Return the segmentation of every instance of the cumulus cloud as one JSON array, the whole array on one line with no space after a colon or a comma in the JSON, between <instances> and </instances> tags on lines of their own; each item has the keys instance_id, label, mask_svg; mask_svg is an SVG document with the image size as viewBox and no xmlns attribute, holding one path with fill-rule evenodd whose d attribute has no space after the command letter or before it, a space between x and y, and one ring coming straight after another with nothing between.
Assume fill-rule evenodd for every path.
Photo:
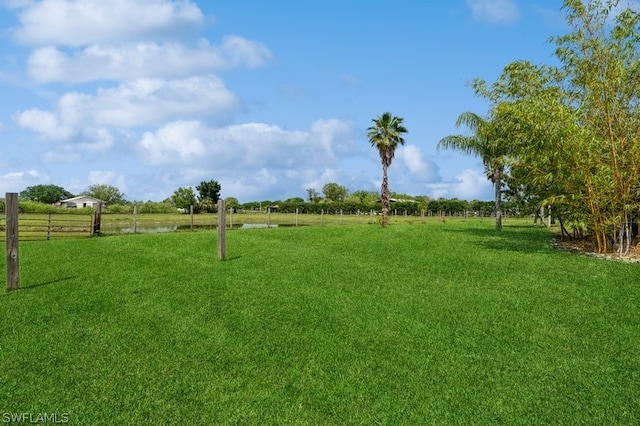
<instances>
[{"instance_id":1,"label":"cumulus cloud","mask_svg":"<svg viewBox=\"0 0 640 426\"><path fill-rule=\"evenodd\" d=\"M14 117L15 122L20 126L31 130L42 135L47 139L56 141L61 140L67 140L73 135L74 131L72 128L62 123L60 119L54 114L50 112L37 109L34 108L17 113Z\"/></svg>"},{"instance_id":2,"label":"cumulus cloud","mask_svg":"<svg viewBox=\"0 0 640 426\"><path fill-rule=\"evenodd\" d=\"M237 67L256 67L268 63L273 56L264 44L235 36L225 36L220 46L213 46L206 40L201 40L196 47L191 48L179 43L167 43L93 44L81 50L65 51L53 46L48 46L36 49L29 57L28 62L29 75L38 83L54 82L77 83L101 80L128 80L144 78L174 78L229 69Z\"/></svg>"},{"instance_id":3,"label":"cumulus cloud","mask_svg":"<svg viewBox=\"0 0 640 426\"><path fill-rule=\"evenodd\" d=\"M415 145L406 145L398 148L396 155L402 161L412 177L427 182L431 182L437 178L437 166L433 163L424 159L421 151L419 147Z\"/></svg>"},{"instance_id":4,"label":"cumulus cloud","mask_svg":"<svg viewBox=\"0 0 640 426\"><path fill-rule=\"evenodd\" d=\"M88 177L88 182L89 186L96 184L104 184L111 185L116 187L122 192L126 194L127 188L127 184L125 176L119 173L112 171L90 171Z\"/></svg>"},{"instance_id":5,"label":"cumulus cloud","mask_svg":"<svg viewBox=\"0 0 640 426\"><path fill-rule=\"evenodd\" d=\"M97 43L126 41L133 39L148 39L168 36L181 33L202 25L204 18L199 8L189 0L172 1L168 0L146 0L142 1L116 0L105 1L99 0L44 0L37 2L28 2L12 5L19 9L18 16L21 26L13 31L13 36L19 42L32 45L58 45L75 47Z\"/></svg>"},{"instance_id":6,"label":"cumulus cloud","mask_svg":"<svg viewBox=\"0 0 640 426\"><path fill-rule=\"evenodd\" d=\"M146 132L138 143L138 147L146 164L157 166L178 165L198 168L207 166L219 170L258 170L267 168L278 170L300 169L307 165L314 169L318 163L328 164L337 161L336 151L345 152L352 143L351 138L353 127L351 123L338 120L317 120L308 131L291 131L282 129L278 126L261 123L248 123L218 128L209 127L198 121L177 121L165 125L155 132Z\"/></svg>"},{"instance_id":7,"label":"cumulus cloud","mask_svg":"<svg viewBox=\"0 0 640 426\"><path fill-rule=\"evenodd\" d=\"M94 96L71 91L60 97L53 111L47 111L32 109L17 112L14 116L15 122L22 127L30 129L48 139L56 141L67 141L87 129L115 127L123 128L159 124L168 119L209 116L230 112L238 108L239 102L233 93L228 90L220 79L214 76L202 77L197 76L176 80L142 79L124 83L114 88L100 89Z\"/></svg>"},{"instance_id":8,"label":"cumulus cloud","mask_svg":"<svg viewBox=\"0 0 640 426\"><path fill-rule=\"evenodd\" d=\"M456 181L452 183L449 189L449 192L452 197L463 199L491 199L492 188L492 184L483 173L471 169L467 169L456 175Z\"/></svg>"},{"instance_id":9,"label":"cumulus cloud","mask_svg":"<svg viewBox=\"0 0 640 426\"><path fill-rule=\"evenodd\" d=\"M520 15L519 9L513 0L466 0L467 4L470 8L475 19L492 23L511 23L516 21Z\"/></svg>"},{"instance_id":10,"label":"cumulus cloud","mask_svg":"<svg viewBox=\"0 0 640 426\"><path fill-rule=\"evenodd\" d=\"M176 175L174 182L196 182L216 175L224 189L224 196L232 196L247 200L254 200L264 193L277 194L276 197L287 198L295 195L304 196L306 188L321 188L327 182L345 182L349 176L340 171L340 162L345 158L335 153L354 151L348 146L358 144L351 139L354 133L353 123L338 120L316 120L307 130L285 130L278 126L261 123L248 123L218 128L208 126L198 121L176 121L163 126L155 132L146 132L139 141L137 145L140 154L147 165L167 170Z\"/></svg>"},{"instance_id":11,"label":"cumulus cloud","mask_svg":"<svg viewBox=\"0 0 640 426\"><path fill-rule=\"evenodd\" d=\"M11 172L0 176L0 194L4 197L4 193L18 193L27 187L40 184L46 183L49 181L49 177L45 174L35 170L27 170L29 171Z\"/></svg>"}]
</instances>

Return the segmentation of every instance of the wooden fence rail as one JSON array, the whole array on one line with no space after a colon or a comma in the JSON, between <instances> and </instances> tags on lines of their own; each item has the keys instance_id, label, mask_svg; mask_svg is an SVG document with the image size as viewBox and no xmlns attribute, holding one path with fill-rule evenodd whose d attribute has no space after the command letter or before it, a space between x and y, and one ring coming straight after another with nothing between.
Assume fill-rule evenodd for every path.
<instances>
[{"instance_id":1,"label":"wooden fence rail","mask_svg":"<svg viewBox=\"0 0 640 426\"><path fill-rule=\"evenodd\" d=\"M67 238L87 237L92 235L92 215L81 215L49 213L39 214L29 214L21 213L18 219L19 237L20 241L36 241ZM6 241L6 219L4 214L0 211L0 241Z\"/></svg>"}]
</instances>

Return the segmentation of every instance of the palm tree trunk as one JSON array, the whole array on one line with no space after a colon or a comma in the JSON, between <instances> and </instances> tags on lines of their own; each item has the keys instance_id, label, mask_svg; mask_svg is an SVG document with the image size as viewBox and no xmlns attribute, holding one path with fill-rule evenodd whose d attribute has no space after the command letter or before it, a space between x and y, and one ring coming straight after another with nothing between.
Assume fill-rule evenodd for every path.
<instances>
[{"instance_id":1,"label":"palm tree trunk","mask_svg":"<svg viewBox=\"0 0 640 426\"><path fill-rule=\"evenodd\" d=\"M501 233L502 225L502 218L501 195L501 188L502 174L502 170L496 169L494 173L495 197L496 221L496 231Z\"/></svg>"},{"instance_id":2,"label":"palm tree trunk","mask_svg":"<svg viewBox=\"0 0 640 426\"><path fill-rule=\"evenodd\" d=\"M381 224L384 228L388 223L388 213L390 209L390 204L388 186L388 166L384 160L382 164L383 166L383 177L381 187L382 218Z\"/></svg>"}]
</instances>

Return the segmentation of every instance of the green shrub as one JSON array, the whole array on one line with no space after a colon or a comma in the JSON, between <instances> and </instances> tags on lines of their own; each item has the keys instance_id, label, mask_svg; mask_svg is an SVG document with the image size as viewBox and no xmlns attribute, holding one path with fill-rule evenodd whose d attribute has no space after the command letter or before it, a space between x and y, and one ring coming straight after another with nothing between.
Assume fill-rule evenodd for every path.
<instances>
[{"instance_id":1,"label":"green shrub","mask_svg":"<svg viewBox=\"0 0 640 426\"><path fill-rule=\"evenodd\" d=\"M52 205L34 201L24 200L18 200L18 209L19 213L55 213L57 209Z\"/></svg>"}]
</instances>

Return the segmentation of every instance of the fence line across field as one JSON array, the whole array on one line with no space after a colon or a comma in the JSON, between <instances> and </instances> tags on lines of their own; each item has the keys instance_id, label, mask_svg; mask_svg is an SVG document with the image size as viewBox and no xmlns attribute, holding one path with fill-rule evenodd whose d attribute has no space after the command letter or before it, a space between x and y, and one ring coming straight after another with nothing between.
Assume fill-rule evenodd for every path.
<instances>
[{"instance_id":1,"label":"fence line across field","mask_svg":"<svg viewBox=\"0 0 640 426\"><path fill-rule=\"evenodd\" d=\"M240 211L232 209L225 209L226 217L225 225L228 229L288 226L286 227L368 224L377 224L380 216L376 211L362 211L352 212L322 210L318 213L308 213L297 210L291 213L275 212L270 210L260 211ZM188 214L175 214L137 213L136 208L132 214L102 212L100 216L100 225L99 234L104 235L182 231L213 230L219 226L218 213L202 213L194 214L192 208ZM44 240L93 236L95 232L97 219L91 215L82 215L59 212L54 213L21 213L19 219L20 241ZM419 214L408 214L406 210L392 210L390 217L391 223L417 223L428 220L445 220L449 218L457 218L470 220L495 218L495 216L470 211L460 212L443 212L423 211ZM0 211L0 241L4 241L6 218L5 213Z\"/></svg>"}]
</instances>

